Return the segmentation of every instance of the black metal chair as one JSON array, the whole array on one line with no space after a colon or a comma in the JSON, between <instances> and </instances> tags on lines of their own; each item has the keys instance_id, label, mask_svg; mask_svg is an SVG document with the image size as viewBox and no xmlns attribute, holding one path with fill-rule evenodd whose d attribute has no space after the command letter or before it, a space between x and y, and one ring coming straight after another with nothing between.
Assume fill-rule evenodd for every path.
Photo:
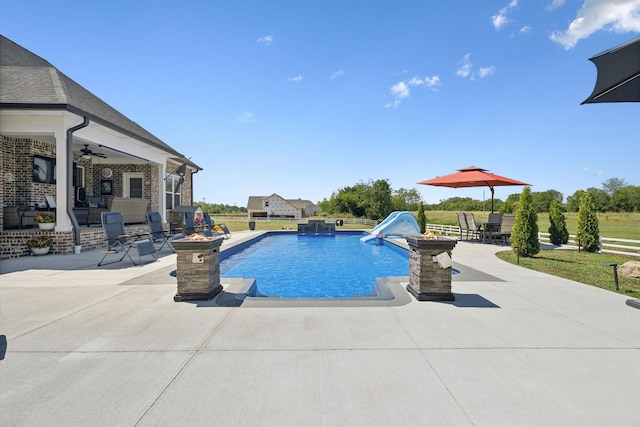
<instances>
[{"instance_id":1,"label":"black metal chair","mask_svg":"<svg viewBox=\"0 0 640 427\"><path fill-rule=\"evenodd\" d=\"M164 229L160 213L156 212L147 212L147 220L149 228L151 239L155 244L161 243L159 247L156 247L156 251L160 251L164 246L168 247L171 251L175 253L175 251L171 245L170 240L175 237L169 232Z\"/></svg>"},{"instance_id":2,"label":"black metal chair","mask_svg":"<svg viewBox=\"0 0 640 427\"><path fill-rule=\"evenodd\" d=\"M107 243L107 248L103 257L98 264L98 266L107 265L122 261L127 256L134 265L138 265L134 260L129 253L131 249L136 248L138 252L138 257L142 263L141 257L145 255L152 255L154 260L158 258L155 253L155 247L150 239L141 239L141 236L132 236L127 234L124 224L124 218L122 212L102 212L102 225L105 235ZM123 255L118 259L105 262L105 259L110 255L119 255Z\"/></svg>"}]
</instances>

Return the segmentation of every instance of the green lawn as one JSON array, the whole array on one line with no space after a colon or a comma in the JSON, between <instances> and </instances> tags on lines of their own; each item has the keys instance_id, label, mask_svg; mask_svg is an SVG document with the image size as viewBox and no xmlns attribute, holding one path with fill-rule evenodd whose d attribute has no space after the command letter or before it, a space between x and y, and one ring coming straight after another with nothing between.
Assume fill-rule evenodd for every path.
<instances>
[{"instance_id":1,"label":"green lawn","mask_svg":"<svg viewBox=\"0 0 640 427\"><path fill-rule=\"evenodd\" d=\"M579 252L575 250L555 249L557 250L543 250L534 257L526 258L520 257L519 266L561 277L604 289L615 291L613 268L603 264L614 263L620 265L629 260L640 261L640 257L624 256L604 253L600 254L596 253ZM626 278L619 275L619 292L636 298L640 298L640 278ZM517 255L512 251L504 251L497 254L499 258L516 265Z\"/></svg>"}]
</instances>

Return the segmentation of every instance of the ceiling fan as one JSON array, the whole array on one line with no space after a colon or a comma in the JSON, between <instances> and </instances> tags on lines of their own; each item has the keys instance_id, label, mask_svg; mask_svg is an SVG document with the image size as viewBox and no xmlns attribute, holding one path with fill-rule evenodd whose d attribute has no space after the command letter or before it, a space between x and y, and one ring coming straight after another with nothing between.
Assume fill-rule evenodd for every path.
<instances>
[{"instance_id":1,"label":"ceiling fan","mask_svg":"<svg viewBox=\"0 0 640 427\"><path fill-rule=\"evenodd\" d=\"M107 156L100 152L96 152L90 149L88 144L84 144L84 148L80 150L83 158L90 158L90 156L94 156L102 158L106 158Z\"/></svg>"}]
</instances>

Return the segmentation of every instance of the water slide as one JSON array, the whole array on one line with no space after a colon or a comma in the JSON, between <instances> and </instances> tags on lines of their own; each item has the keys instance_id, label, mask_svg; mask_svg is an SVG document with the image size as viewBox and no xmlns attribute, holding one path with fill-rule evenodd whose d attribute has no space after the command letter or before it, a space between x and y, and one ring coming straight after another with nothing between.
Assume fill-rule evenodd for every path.
<instances>
[{"instance_id":1,"label":"water slide","mask_svg":"<svg viewBox=\"0 0 640 427\"><path fill-rule=\"evenodd\" d=\"M381 237L401 237L413 235L421 235L420 230L416 219L412 213L407 211L395 211L373 229L369 235L363 236L360 240L364 242Z\"/></svg>"}]
</instances>

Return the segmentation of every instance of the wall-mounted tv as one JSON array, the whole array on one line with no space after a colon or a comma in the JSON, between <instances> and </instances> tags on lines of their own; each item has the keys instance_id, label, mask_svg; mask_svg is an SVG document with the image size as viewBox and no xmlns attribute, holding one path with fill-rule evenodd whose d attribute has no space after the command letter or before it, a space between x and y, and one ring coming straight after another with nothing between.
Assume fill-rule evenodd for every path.
<instances>
[{"instance_id":1,"label":"wall-mounted tv","mask_svg":"<svg viewBox=\"0 0 640 427\"><path fill-rule=\"evenodd\" d=\"M56 165L55 158L51 158L37 155L33 155L33 181L39 183L56 184Z\"/></svg>"}]
</instances>

